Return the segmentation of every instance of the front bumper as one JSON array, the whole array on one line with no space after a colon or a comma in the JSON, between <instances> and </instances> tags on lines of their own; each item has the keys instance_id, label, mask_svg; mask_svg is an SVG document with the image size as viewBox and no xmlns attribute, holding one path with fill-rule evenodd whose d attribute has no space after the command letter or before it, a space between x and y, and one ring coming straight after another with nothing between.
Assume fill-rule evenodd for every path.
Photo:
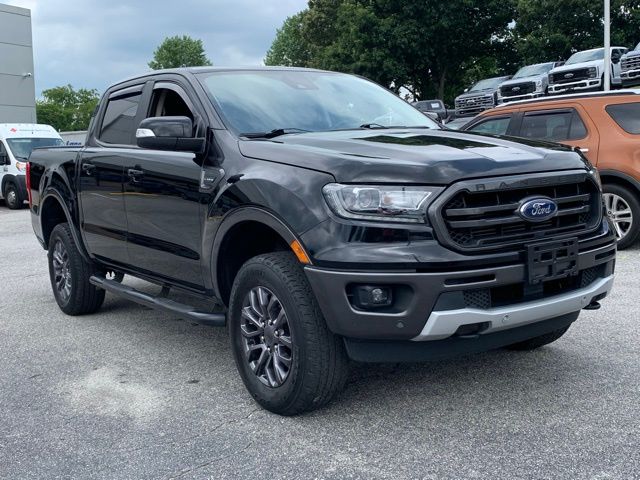
<instances>
[{"instance_id":1,"label":"front bumper","mask_svg":"<svg viewBox=\"0 0 640 480\"><path fill-rule=\"evenodd\" d=\"M602 87L602 83L601 78L594 78L586 79L574 82L567 83L549 84L548 89L549 94L556 94L565 93L573 91L582 91L597 90Z\"/></svg>"},{"instance_id":2,"label":"front bumper","mask_svg":"<svg viewBox=\"0 0 640 480\"><path fill-rule=\"evenodd\" d=\"M624 87L633 86L640 84L640 69L635 70L623 71L620 75L622 84Z\"/></svg>"},{"instance_id":3,"label":"front bumper","mask_svg":"<svg viewBox=\"0 0 640 480\"><path fill-rule=\"evenodd\" d=\"M456 335L460 326L486 322L483 332L494 332L544 320L579 310L602 294L607 294L610 289L615 259L615 244L610 231L598 238L581 241L577 262L578 276L574 285L547 291L537 293L533 296L527 294L527 267L525 262L499 266L466 269L456 268L454 272L441 265L441 271L408 270L371 271L340 270L307 266L305 272L329 327L334 333L351 339L370 340L438 340ZM395 293L393 306L382 310L362 310L355 307L350 292L350 287L357 284L393 286ZM478 291L488 291L493 300L489 306L480 308L467 308L471 305L476 306L472 298ZM519 297L510 290L525 292ZM591 277L583 281L588 270Z\"/></svg>"}]
</instances>

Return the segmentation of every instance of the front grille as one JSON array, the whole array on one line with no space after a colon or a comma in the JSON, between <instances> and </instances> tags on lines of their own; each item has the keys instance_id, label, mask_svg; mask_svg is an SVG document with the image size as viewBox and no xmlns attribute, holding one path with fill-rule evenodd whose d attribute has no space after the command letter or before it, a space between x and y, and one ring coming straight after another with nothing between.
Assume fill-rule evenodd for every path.
<instances>
[{"instance_id":1,"label":"front grille","mask_svg":"<svg viewBox=\"0 0 640 480\"><path fill-rule=\"evenodd\" d=\"M500 87L502 97L510 97L524 95L534 93L536 89L534 82L526 82L522 83Z\"/></svg>"},{"instance_id":2,"label":"front grille","mask_svg":"<svg viewBox=\"0 0 640 480\"><path fill-rule=\"evenodd\" d=\"M468 251L489 250L511 251L523 249L525 244L554 237L573 234L579 235L596 227L599 223L601 213L600 194L594 182L585 175L578 177L573 183L565 183L549 181L546 185L506 189L476 190L462 189L443 202L440 212L443 221L438 223L438 228L443 228L445 232L438 232L441 237L455 248ZM558 213L549 220L541 222L531 222L524 219L516 212L524 199L538 196L552 198L558 205Z\"/></svg>"},{"instance_id":3,"label":"front grille","mask_svg":"<svg viewBox=\"0 0 640 480\"><path fill-rule=\"evenodd\" d=\"M621 64L621 70L624 71L640 69L640 55L635 55L637 56L626 57L622 59Z\"/></svg>"},{"instance_id":4,"label":"front grille","mask_svg":"<svg viewBox=\"0 0 640 480\"><path fill-rule=\"evenodd\" d=\"M460 109L483 108L490 108L494 106L494 101L493 96L482 95L480 96L467 97L460 99L456 99L455 104L456 109Z\"/></svg>"},{"instance_id":5,"label":"front grille","mask_svg":"<svg viewBox=\"0 0 640 480\"><path fill-rule=\"evenodd\" d=\"M592 78L589 73L589 69L583 68L569 71L565 71L553 74L550 75L550 82L555 84L570 83L587 79Z\"/></svg>"}]
</instances>

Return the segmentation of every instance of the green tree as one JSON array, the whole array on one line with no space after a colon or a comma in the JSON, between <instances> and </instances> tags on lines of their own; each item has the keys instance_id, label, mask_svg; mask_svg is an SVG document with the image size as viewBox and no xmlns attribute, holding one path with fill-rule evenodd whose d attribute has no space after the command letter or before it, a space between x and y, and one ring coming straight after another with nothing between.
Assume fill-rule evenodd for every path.
<instances>
[{"instance_id":1,"label":"green tree","mask_svg":"<svg viewBox=\"0 0 640 480\"><path fill-rule=\"evenodd\" d=\"M311 54L309 50L308 45L303 35L303 22L307 11L305 10L287 18L281 28L277 30L275 38L264 60L265 65L274 66L297 66L304 67L310 65L311 61Z\"/></svg>"},{"instance_id":2,"label":"green tree","mask_svg":"<svg viewBox=\"0 0 640 480\"><path fill-rule=\"evenodd\" d=\"M566 59L576 51L603 46L603 2L599 0L564 0L559 2L551 0L517 0L517 16L514 34L518 51L525 63L530 63ZM611 0L611 44L632 47L640 40L638 33L640 29L640 3L621 0Z\"/></svg>"},{"instance_id":3,"label":"green tree","mask_svg":"<svg viewBox=\"0 0 640 480\"><path fill-rule=\"evenodd\" d=\"M88 128L91 116L97 105L99 100L99 96L97 90L93 89L83 89L75 90L71 85L67 85L44 90L42 93L42 98L36 102L36 110L38 122L51 125L59 131L68 131L85 130Z\"/></svg>"},{"instance_id":4,"label":"green tree","mask_svg":"<svg viewBox=\"0 0 640 480\"><path fill-rule=\"evenodd\" d=\"M211 61L207 58L205 54L202 40L197 40L185 35L165 38L161 45L154 51L154 59L147 64L151 69L156 70L169 68L173 68L197 66L208 66L212 65Z\"/></svg>"}]
</instances>

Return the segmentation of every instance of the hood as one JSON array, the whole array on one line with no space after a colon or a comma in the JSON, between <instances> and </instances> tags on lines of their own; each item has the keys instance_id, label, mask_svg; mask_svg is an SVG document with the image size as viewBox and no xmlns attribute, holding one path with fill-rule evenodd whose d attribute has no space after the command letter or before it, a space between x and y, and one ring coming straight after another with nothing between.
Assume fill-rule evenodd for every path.
<instances>
[{"instance_id":1,"label":"hood","mask_svg":"<svg viewBox=\"0 0 640 480\"><path fill-rule=\"evenodd\" d=\"M592 61L584 62L556 67L549 71L549 74L561 73L579 69L594 67L602 67L604 63L604 60L594 60Z\"/></svg>"},{"instance_id":2,"label":"hood","mask_svg":"<svg viewBox=\"0 0 640 480\"><path fill-rule=\"evenodd\" d=\"M581 157L569 148L549 143L509 140L502 137L490 137L446 130L410 129L383 129L308 133L283 136L270 140L240 140L240 152L247 157L286 164L328 173L339 182L350 183L370 182L375 183L407 183L445 185L463 179L571 169L585 169L585 164Z\"/></svg>"},{"instance_id":3,"label":"hood","mask_svg":"<svg viewBox=\"0 0 640 480\"><path fill-rule=\"evenodd\" d=\"M525 77L521 77L516 79L511 79L504 82L499 87L514 85L522 83L531 82L535 82L540 79L545 79L548 74L542 74L538 75L533 75Z\"/></svg>"},{"instance_id":4,"label":"hood","mask_svg":"<svg viewBox=\"0 0 640 480\"><path fill-rule=\"evenodd\" d=\"M625 54L620 57L622 58L627 58L640 56L640 50L633 50L635 51L630 51Z\"/></svg>"}]
</instances>

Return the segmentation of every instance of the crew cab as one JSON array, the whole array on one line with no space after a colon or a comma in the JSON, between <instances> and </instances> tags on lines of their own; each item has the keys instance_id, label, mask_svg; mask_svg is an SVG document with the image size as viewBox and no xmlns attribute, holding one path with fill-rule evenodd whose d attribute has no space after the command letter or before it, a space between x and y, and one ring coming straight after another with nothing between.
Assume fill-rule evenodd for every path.
<instances>
[{"instance_id":1,"label":"crew cab","mask_svg":"<svg viewBox=\"0 0 640 480\"><path fill-rule=\"evenodd\" d=\"M28 159L33 149L41 147L62 145L63 141L55 129L49 125L35 124L16 124L0 124L0 199L4 199L6 206L10 209L16 209L23 208L27 198L25 175Z\"/></svg>"},{"instance_id":2,"label":"crew cab","mask_svg":"<svg viewBox=\"0 0 640 480\"><path fill-rule=\"evenodd\" d=\"M640 43L631 51L629 51L622 55L620 62L620 72L621 82L624 87L636 86L640 84Z\"/></svg>"},{"instance_id":3,"label":"crew cab","mask_svg":"<svg viewBox=\"0 0 640 480\"><path fill-rule=\"evenodd\" d=\"M598 174L578 151L549 143L523 142L446 130L382 87L359 77L317 70L276 68L229 69L206 67L152 72L112 85L101 98L83 148L62 147L33 151L28 173L33 229L47 254L53 294L60 308L69 315L92 314L102 306L105 291L195 322L228 327L232 353L244 384L260 406L288 416L325 405L344 385L349 360L375 362L421 361L503 347L530 351L559 339L585 308L595 309L612 288L616 237L603 211ZM158 285L157 295L122 282L127 275Z\"/></svg>"},{"instance_id":4,"label":"crew cab","mask_svg":"<svg viewBox=\"0 0 640 480\"><path fill-rule=\"evenodd\" d=\"M548 91L548 75L549 71L561 65L565 62L546 62L537 64L530 65L520 68L512 78L500 84L497 94L498 104L514 101L541 97L547 95Z\"/></svg>"},{"instance_id":5,"label":"crew cab","mask_svg":"<svg viewBox=\"0 0 640 480\"><path fill-rule=\"evenodd\" d=\"M578 148L598 168L603 184L606 211L616 231L619 249L624 249L634 244L640 237L640 164L637 160L640 156L640 90L618 90L609 92L597 92L567 95L513 103L485 112L463 128L467 131L519 137L529 140L539 140L557 142Z\"/></svg>"},{"instance_id":6,"label":"crew cab","mask_svg":"<svg viewBox=\"0 0 640 480\"><path fill-rule=\"evenodd\" d=\"M566 93L602 90L604 86L604 47L576 52L561 66L552 69L549 73L549 82L548 91L550 95ZM610 81L612 87L618 87L622 85L620 74L620 58L629 50L624 47L611 47L611 68Z\"/></svg>"}]
</instances>

